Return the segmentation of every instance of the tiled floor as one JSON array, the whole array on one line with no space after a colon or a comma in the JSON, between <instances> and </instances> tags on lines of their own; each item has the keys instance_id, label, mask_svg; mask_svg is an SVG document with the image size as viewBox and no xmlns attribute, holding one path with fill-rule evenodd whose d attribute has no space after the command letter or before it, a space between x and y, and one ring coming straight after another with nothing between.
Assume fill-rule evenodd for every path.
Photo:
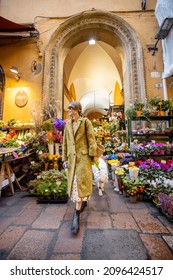
<instances>
[{"instance_id":1,"label":"tiled floor","mask_svg":"<svg viewBox=\"0 0 173 280\"><path fill-rule=\"evenodd\" d=\"M0 199L0 260L16 260L28 259L33 260L54 259L64 260L93 259L97 260L106 259L121 259L132 260L134 259L173 260L173 226L156 208L152 203L146 201L144 202L131 203L128 198L118 194L114 190L110 182L106 185L104 195L100 197L95 186L94 191L88 207L81 215L80 220L80 231L76 236L72 236L70 232L71 221L73 216L74 204L70 201L65 204L38 204L35 197L29 196L27 192L21 192L16 189L14 197L5 190Z\"/></svg>"}]
</instances>

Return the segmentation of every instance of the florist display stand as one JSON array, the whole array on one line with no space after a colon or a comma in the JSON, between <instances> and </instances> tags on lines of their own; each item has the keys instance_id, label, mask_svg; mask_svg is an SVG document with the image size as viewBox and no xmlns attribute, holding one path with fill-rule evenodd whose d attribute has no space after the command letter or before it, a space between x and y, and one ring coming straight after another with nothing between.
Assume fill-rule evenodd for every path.
<instances>
[{"instance_id":1,"label":"florist display stand","mask_svg":"<svg viewBox=\"0 0 173 280\"><path fill-rule=\"evenodd\" d=\"M6 172L7 176L7 180L8 178L7 184L9 183L11 190L11 191L14 196L14 191L13 182L14 180L17 186L18 186L21 191L22 189L22 188L11 167L9 161L6 161L2 162L0 173L0 195L1 197L1 192L3 187L3 183L5 175Z\"/></svg>"}]
</instances>

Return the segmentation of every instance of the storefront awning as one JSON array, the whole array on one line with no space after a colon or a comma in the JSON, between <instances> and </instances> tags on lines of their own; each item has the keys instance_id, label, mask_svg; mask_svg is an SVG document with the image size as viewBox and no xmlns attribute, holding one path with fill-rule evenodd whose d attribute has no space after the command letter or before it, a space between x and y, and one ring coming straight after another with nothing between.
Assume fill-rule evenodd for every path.
<instances>
[{"instance_id":1,"label":"storefront awning","mask_svg":"<svg viewBox=\"0 0 173 280\"><path fill-rule=\"evenodd\" d=\"M38 32L35 28L33 23L31 24L19 24L11 21L5 18L1 17L0 18L0 37L34 37L38 36Z\"/></svg>"}]
</instances>

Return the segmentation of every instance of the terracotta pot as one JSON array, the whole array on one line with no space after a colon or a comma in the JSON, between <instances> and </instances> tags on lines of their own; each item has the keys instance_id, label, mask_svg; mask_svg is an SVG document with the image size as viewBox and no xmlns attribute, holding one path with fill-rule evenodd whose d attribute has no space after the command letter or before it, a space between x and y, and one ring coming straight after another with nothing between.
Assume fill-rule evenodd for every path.
<instances>
[{"instance_id":1,"label":"terracotta pot","mask_svg":"<svg viewBox=\"0 0 173 280\"><path fill-rule=\"evenodd\" d=\"M143 115L142 114L142 111L138 110L137 112L136 110L136 115L139 116Z\"/></svg>"},{"instance_id":2,"label":"terracotta pot","mask_svg":"<svg viewBox=\"0 0 173 280\"><path fill-rule=\"evenodd\" d=\"M159 111L159 115L161 116L165 116L165 111Z\"/></svg>"}]
</instances>

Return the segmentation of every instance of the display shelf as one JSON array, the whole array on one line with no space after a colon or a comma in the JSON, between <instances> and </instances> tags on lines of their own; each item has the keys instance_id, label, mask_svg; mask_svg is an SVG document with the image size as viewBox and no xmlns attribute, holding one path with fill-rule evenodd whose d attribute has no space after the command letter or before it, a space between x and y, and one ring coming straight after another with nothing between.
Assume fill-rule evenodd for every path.
<instances>
[{"instance_id":1,"label":"display shelf","mask_svg":"<svg viewBox=\"0 0 173 280\"><path fill-rule=\"evenodd\" d=\"M20 175L18 175L18 170L16 169L23 167L27 162L30 167L30 159L29 159L32 154L32 151L31 151L17 158L6 160L0 163L1 167L0 172L0 195L1 197L1 192L4 187L10 186L12 194L14 195L14 191L13 182L15 182L19 189L22 190L22 188L19 182L25 177L28 173L24 171L20 172L19 171Z\"/></svg>"},{"instance_id":2,"label":"display shelf","mask_svg":"<svg viewBox=\"0 0 173 280\"><path fill-rule=\"evenodd\" d=\"M133 139L137 139L142 142L154 139L158 141L167 141L172 142L173 138L173 134L170 132L171 133L166 132L164 136L163 134L163 130L161 134L159 131L157 133L153 133L141 134L133 133L132 128L133 123L141 121L142 122L146 122L161 121L165 121L167 125L167 128L165 129L171 128L173 123L173 116L150 116L146 117L140 116L142 117L137 117L130 119L127 120L128 138L128 146L130 147L131 142L135 140Z\"/></svg>"},{"instance_id":3,"label":"display shelf","mask_svg":"<svg viewBox=\"0 0 173 280\"><path fill-rule=\"evenodd\" d=\"M128 135L128 146L130 149L131 143L135 141L133 140L138 140L138 143L141 143L146 144L154 140L157 142L165 143L167 142L172 143L173 139L173 132L172 134L173 127L172 129L173 116L151 116L149 117L136 117L132 119L128 119L127 121ZM152 132L141 132L137 133L136 130L133 133L132 127L134 126L135 122L138 122L138 126L142 125L141 126L139 130L146 130L146 124L152 123L155 121L161 121L165 122L165 130L163 131L153 131L149 129ZM155 154L151 153L143 155L142 156L136 152L135 154L135 158L137 159L141 158L145 158L145 159L150 157L157 158L161 157L168 158L172 158L173 156L172 150L170 153L160 154ZM145 124L142 123L145 122Z\"/></svg>"}]
</instances>

